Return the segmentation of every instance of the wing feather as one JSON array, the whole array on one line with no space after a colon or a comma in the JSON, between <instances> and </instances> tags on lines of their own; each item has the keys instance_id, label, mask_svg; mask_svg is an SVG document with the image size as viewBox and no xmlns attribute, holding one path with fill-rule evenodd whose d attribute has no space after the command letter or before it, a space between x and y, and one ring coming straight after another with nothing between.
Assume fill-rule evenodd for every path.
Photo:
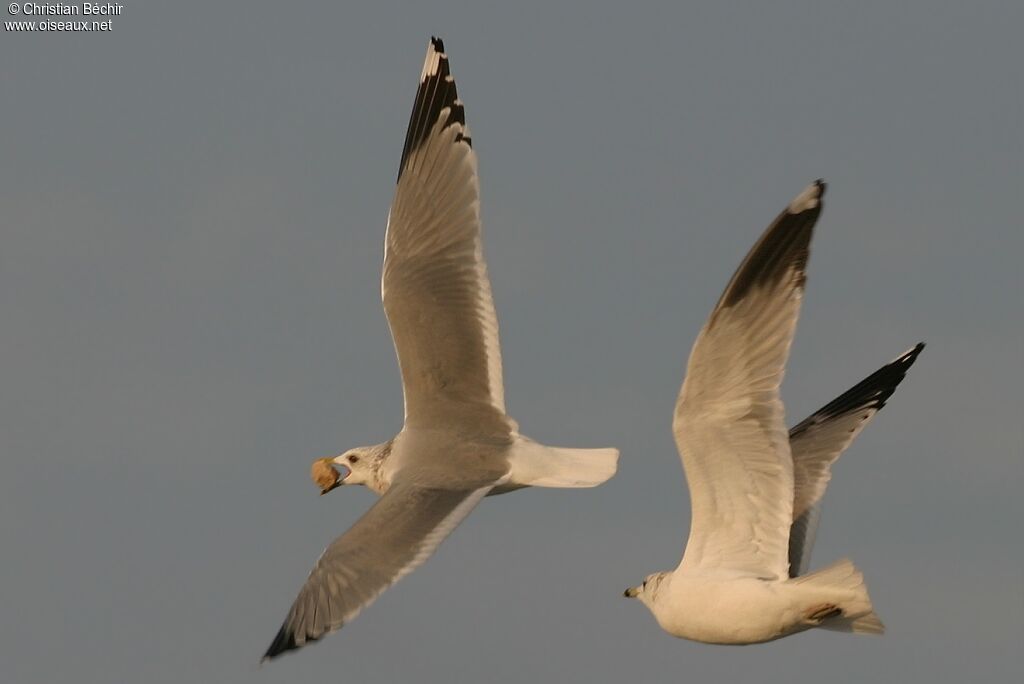
<instances>
[{"instance_id":1,"label":"wing feather","mask_svg":"<svg viewBox=\"0 0 1024 684\"><path fill-rule=\"evenodd\" d=\"M723 293L694 345L674 415L673 429L690 489L692 513L690 534L680 568L731 573L778 579L788 576L787 544L793 505L793 470L779 389L799 312L811 237L821 210L825 183L817 181L807 188L778 216L747 255Z\"/></svg>"},{"instance_id":2,"label":"wing feather","mask_svg":"<svg viewBox=\"0 0 1024 684\"><path fill-rule=\"evenodd\" d=\"M820 505L831 477L831 466L848 447L894 392L924 347L924 343L919 343L848 390L791 429L789 437L794 467L794 495L793 522L790 533L789 548L790 575L795 577L806 573L820 515Z\"/></svg>"},{"instance_id":3,"label":"wing feather","mask_svg":"<svg viewBox=\"0 0 1024 684\"><path fill-rule=\"evenodd\" d=\"M271 659L319 639L349 622L386 589L424 562L490 490L491 486L470 490L450 490L420 487L398 481L344 534L329 545L315 565L263 659Z\"/></svg>"},{"instance_id":4,"label":"wing feather","mask_svg":"<svg viewBox=\"0 0 1024 684\"><path fill-rule=\"evenodd\" d=\"M405 142L396 191L388 221L382 279L382 296L402 374L407 426L464 423L471 415L475 430L508 432L512 423L506 418L497 319L482 249L476 157L442 42L435 38L430 42Z\"/></svg>"}]
</instances>

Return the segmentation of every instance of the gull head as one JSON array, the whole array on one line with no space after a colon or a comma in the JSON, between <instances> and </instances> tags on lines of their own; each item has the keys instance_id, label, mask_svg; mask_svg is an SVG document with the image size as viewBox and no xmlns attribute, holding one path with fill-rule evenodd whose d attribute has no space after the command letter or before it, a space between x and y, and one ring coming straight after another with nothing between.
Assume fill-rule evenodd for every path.
<instances>
[{"instance_id":1,"label":"gull head","mask_svg":"<svg viewBox=\"0 0 1024 684\"><path fill-rule=\"evenodd\" d=\"M658 572L647 576L641 585L626 589L623 595L628 598L636 598L646 605L650 605L653 601L661 588L664 581L671 573L665 572Z\"/></svg>"},{"instance_id":2,"label":"gull head","mask_svg":"<svg viewBox=\"0 0 1024 684\"><path fill-rule=\"evenodd\" d=\"M319 459L313 462L311 469L311 477L313 481L320 489L320 495L325 494L342 485L359 484L366 484L371 481L373 475L369 455L366 448L361 447L347 451L339 456Z\"/></svg>"}]
</instances>

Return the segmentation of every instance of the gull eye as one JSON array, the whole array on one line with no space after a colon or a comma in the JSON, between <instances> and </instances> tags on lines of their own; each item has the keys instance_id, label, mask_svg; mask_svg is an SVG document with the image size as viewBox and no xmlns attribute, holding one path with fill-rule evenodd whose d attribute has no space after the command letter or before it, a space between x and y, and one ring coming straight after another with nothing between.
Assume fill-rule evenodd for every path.
<instances>
[{"instance_id":1,"label":"gull eye","mask_svg":"<svg viewBox=\"0 0 1024 684\"><path fill-rule=\"evenodd\" d=\"M359 461L359 457L356 455L350 455L347 460L351 463L356 463Z\"/></svg>"}]
</instances>

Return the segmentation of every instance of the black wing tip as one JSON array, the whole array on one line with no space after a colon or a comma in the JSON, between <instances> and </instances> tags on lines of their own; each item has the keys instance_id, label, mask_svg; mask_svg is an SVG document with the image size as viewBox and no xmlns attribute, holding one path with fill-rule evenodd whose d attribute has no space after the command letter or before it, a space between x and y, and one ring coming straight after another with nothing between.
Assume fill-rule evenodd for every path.
<instances>
[{"instance_id":1,"label":"black wing tip","mask_svg":"<svg viewBox=\"0 0 1024 684\"><path fill-rule=\"evenodd\" d=\"M926 343L922 341L917 343L916 345L889 364L904 364L907 369L913 364L920 353L925 348Z\"/></svg>"},{"instance_id":2,"label":"black wing tip","mask_svg":"<svg viewBox=\"0 0 1024 684\"><path fill-rule=\"evenodd\" d=\"M789 273L793 278L793 286L803 290L806 280L806 270L814 228L820 215L823 205L821 199L828 187L824 180L818 178L792 200L765 231L747 255L724 292L717 308L731 306L739 302L757 286L773 286Z\"/></svg>"},{"instance_id":3,"label":"black wing tip","mask_svg":"<svg viewBox=\"0 0 1024 684\"><path fill-rule=\"evenodd\" d=\"M473 143L468 135L464 135L466 123L464 106L458 95L456 84L451 74L449 62L442 39L432 35L428 48L416 96L410 117L398 175L400 179L410 155L423 144L446 108L448 112L444 127L459 123L463 128L463 132L456 136L456 142L464 142L471 147Z\"/></svg>"},{"instance_id":4,"label":"black wing tip","mask_svg":"<svg viewBox=\"0 0 1024 684\"><path fill-rule=\"evenodd\" d=\"M423 70L421 74L421 84L430 78L439 76L451 80L448 60L443 40L432 35L427 50Z\"/></svg>"},{"instance_id":5,"label":"black wing tip","mask_svg":"<svg viewBox=\"0 0 1024 684\"><path fill-rule=\"evenodd\" d=\"M301 642L297 641L294 630L286 622L280 629L260 661L261 664L268 662L282 655L292 651L297 650L309 644L320 640L321 637L308 636Z\"/></svg>"},{"instance_id":6,"label":"black wing tip","mask_svg":"<svg viewBox=\"0 0 1024 684\"><path fill-rule=\"evenodd\" d=\"M878 410L885 406L886 401L892 396L898 386L905 378L907 372L925 346L925 342L919 342L912 348L881 368L861 383L867 385L865 389L870 390L872 385L879 394L869 405Z\"/></svg>"},{"instance_id":7,"label":"black wing tip","mask_svg":"<svg viewBox=\"0 0 1024 684\"><path fill-rule=\"evenodd\" d=\"M880 411L904 379L909 369L925 346L925 342L920 342L912 348L876 371L832 401L817 411L791 431L791 435L798 433L811 425L821 423L853 411L868 410Z\"/></svg>"},{"instance_id":8,"label":"black wing tip","mask_svg":"<svg viewBox=\"0 0 1024 684\"><path fill-rule=\"evenodd\" d=\"M876 410L881 410L900 384L905 378L906 374L925 346L925 342L919 342L912 348L873 374L878 376L879 396L875 405Z\"/></svg>"},{"instance_id":9,"label":"black wing tip","mask_svg":"<svg viewBox=\"0 0 1024 684\"><path fill-rule=\"evenodd\" d=\"M261 659L261 663L267 662L289 651L295 650L300 647L296 642L294 633L285 623L280 629L270 645Z\"/></svg>"}]
</instances>

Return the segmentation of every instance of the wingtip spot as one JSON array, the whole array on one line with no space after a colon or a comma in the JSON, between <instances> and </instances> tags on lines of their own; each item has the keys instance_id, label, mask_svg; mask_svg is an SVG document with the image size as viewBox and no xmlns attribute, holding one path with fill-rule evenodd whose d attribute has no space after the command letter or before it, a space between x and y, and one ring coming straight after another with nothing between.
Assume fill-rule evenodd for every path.
<instances>
[{"instance_id":1,"label":"wingtip spot","mask_svg":"<svg viewBox=\"0 0 1024 684\"><path fill-rule=\"evenodd\" d=\"M915 362L918 355L919 355L926 345L924 342L919 342L913 347L905 352L895 359L892 363L902 364L906 364L908 367Z\"/></svg>"},{"instance_id":2,"label":"wingtip spot","mask_svg":"<svg viewBox=\"0 0 1024 684\"><path fill-rule=\"evenodd\" d=\"M788 213L793 214L798 214L818 207L821 199L825 193L827 186L824 180L819 178L809 185L796 197L792 200L787 209Z\"/></svg>"},{"instance_id":3,"label":"wingtip spot","mask_svg":"<svg viewBox=\"0 0 1024 684\"><path fill-rule=\"evenodd\" d=\"M429 43L426 56L421 74L420 82L423 83L429 78L436 75L443 70L443 66L447 61L447 57L443 41L439 38L432 36Z\"/></svg>"}]
</instances>

